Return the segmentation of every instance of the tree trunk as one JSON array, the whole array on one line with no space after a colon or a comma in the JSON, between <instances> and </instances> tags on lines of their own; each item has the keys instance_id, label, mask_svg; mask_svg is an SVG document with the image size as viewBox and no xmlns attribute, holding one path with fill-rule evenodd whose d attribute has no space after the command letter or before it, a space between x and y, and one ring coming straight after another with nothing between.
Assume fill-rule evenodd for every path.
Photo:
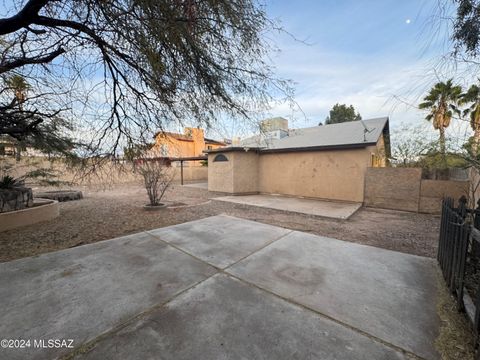
<instances>
[{"instance_id":1,"label":"tree trunk","mask_svg":"<svg viewBox=\"0 0 480 360\"><path fill-rule=\"evenodd\" d=\"M15 158L18 163L21 159L21 151L22 147L21 144L17 144L15 148L16 149L15 152Z\"/></svg>"},{"instance_id":2,"label":"tree trunk","mask_svg":"<svg viewBox=\"0 0 480 360\"><path fill-rule=\"evenodd\" d=\"M445 128L441 126L439 128L440 135L439 140L441 159L443 168L447 168L446 153L446 146L445 141L446 143L445 136Z\"/></svg>"},{"instance_id":3,"label":"tree trunk","mask_svg":"<svg viewBox=\"0 0 480 360\"><path fill-rule=\"evenodd\" d=\"M480 126L474 130L474 134L472 144L472 148L471 146L472 151L472 155L476 157L478 153L478 148L480 141Z\"/></svg>"}]
</instances>

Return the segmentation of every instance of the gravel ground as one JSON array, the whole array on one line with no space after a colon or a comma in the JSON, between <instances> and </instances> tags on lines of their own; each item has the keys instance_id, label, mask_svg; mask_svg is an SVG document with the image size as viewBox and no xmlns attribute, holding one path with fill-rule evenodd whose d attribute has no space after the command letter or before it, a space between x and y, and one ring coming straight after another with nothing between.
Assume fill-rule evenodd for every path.
<instances>
[{"instance_id":1,"label":"gravel ground","mask_svg":"<svg viewBox=\"0 0 480 360\"><path fill-rule=\"evenodd\" d=\"M206 190L175 185L167 192L165 200L172 207L154 212L147 212L142 207L147 201L145 190L136 185L125 185L107 190L83 189L84 199L60 204L60 216L54 220L0 233L0 262L3 262L112 238L142 231L185 222L222 213L238 217L343 240L365 244L422 256L435 257L439 223L439 216L376 209L362 208L348 220L335 220L212 200L221 194L210 193Z\"/></svg>"}]
</instances>

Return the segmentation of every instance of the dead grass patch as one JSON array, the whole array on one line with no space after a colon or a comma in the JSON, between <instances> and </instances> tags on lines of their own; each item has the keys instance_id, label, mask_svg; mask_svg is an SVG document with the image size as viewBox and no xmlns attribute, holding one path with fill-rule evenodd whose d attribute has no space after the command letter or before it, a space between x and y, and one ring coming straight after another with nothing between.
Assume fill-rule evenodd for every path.
<instances>
[{"instance_id":1,"label":"dead grass patch","mask_svg":"<svg viewBox=\"0 0 480 360\"><path fill-rule=\"evenodd\" d=\"M439 335L435 343L435 347L440 354L442 360L474 360L474 340L470 324L464 314L457 311L455 299L450 293L445 284L442 274L439 269L438 274L438 291L437 312L440 318L441 322Z\"/></svg>"}]
</instances>

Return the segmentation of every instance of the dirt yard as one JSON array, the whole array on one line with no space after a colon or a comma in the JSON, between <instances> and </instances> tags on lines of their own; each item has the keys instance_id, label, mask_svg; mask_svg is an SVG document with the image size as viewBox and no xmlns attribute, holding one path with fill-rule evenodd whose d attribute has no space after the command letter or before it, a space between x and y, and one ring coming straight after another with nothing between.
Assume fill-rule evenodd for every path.
<instances>
[{"instance_id":1,"label":"dirt yard","mask_svg":"<svg viewBox=\"0 0 480 360\"><path fill-rule=\"evenodd\" d=\"M375 209L361 209L348 220L336 220L211 200L223 194L210 193L206 190L175 185L168 191L165 199L171 207L166 209L154 212L147 212L142 207L147 201L145 190L138 185L125 185L108 190L82 189L85 199L60 204L61 215L54 220L0 233L0 262L2 262L108 239L146 230L185 222L222 213L261 222L330 237L423 256L435 257L439 223L439 216Z\"/></svg>"}]
</instances>

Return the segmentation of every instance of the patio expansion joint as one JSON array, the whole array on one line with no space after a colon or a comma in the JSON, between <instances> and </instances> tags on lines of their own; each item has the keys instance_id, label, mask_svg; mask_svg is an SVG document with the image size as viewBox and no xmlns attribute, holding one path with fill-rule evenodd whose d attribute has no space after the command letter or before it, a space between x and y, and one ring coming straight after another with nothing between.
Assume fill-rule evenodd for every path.
<instances>
[{"instance_id":1,"label":"patio expansion joint","mask_svg":"<svg viewBox=\"0 0 480 360\"><path fill-rule=\"evenodd\" d=\"M223 269L217 267L187 252L182 249L163 240L160 237L153 234L148 231L143 232L169 246L215 269L217 271L209 276L193 284L189 287L173 295L162 303L156 304L120 323L109 330L84 343L80 345L71 352L61 357L60 360L68 360L72 359L78 355L88 352L95 347L96 344L109 337L116 334L126 327L135 322L158 310L160 310L178 297L218 274L221 273L231 276L230 274L224 272ZM282 235L263 246L250 253L234 263L228 266L229 267L239 262L264 248L278 240L293 232L293 230Z\"/></svg>"},{"instance_id":2,"label":"patio expansion joint","mask_svg":"<svg viewBox=\"0 0 480 360\"><path fill-rule=\"evenodd\" d=\"M310 312L312 312L319 316L335 323L341 326L349 329L357 333L374 341L390 348L407 356L408 359L415 360L429 360L399 346L393 344L367 332L335 318L295 301L287 297L282 296L268 289L262 287L256 284L237 276L230 273L226 270L220 270L220 272L241 282L247 285L258 289L283 300L291 304L299 307Z\"/></svg>"},{"instance_id":3,"label":"patio expansion joint","mask_svg":"<svg viewBox=\"0 0 480 360\"><path fill-rule=\"evenodd\" d=\"M168 304L180 296L196 287L219 273L218 271L203 279L176 293L164 301L149 307L143 311L114 326L110 329L98 335L94 338L81 344L70 352L60 357L59 360L70 360L75 358L76 356L87 353L94 348L96 344L107 338L116 334L133 323L142 319L154 312L163 309Z\"/></svg>"},{"instance_id":4,"label":"patio expansion joint","mask_svg":"<svg viewBox=\"0 0 480 360\"><path fill-rule=\"evenodd\" d=\"M174 245L147 231L145 232L166 244L197 260L214 268L218 272L210 276L175 295L167 301L160 305L155 306L153 311L166 305L185 292L195 287L203 282L220 273L235 279L249 286L256 288L260 290L306 310L331 321L339 325L349 329L376 342L400 352L405 355L410 359L415 360L428 360L410 351L388 342L378 337L353 326L314 309L299 303L287 297L284 297L273 292L256 284L234 275L227 271L228 269L256 253L264 249L283 238L295 232L295 230L286 229L290 230L261 247L246 255L240 259L224 268L220 268L205 261ZM150 313L150 310L145 313Z\"/></svg>"},{"instance_id":5,"label":"patio expansion joint","mask_svg":"<svg viewBox=\"0 0 480 360\"><path fill-rule=\"evenodd\" d=\"M61 360L70 360L81 354L87 353L94 348L96 344L111 336L113 336L130 325L154 312L162 309L172 301L200 285L218 274L222 274L237 280L249 286L257 289L305 310L355 332L374 341L403 354L409 359L414 360L428 360L409 351L355 327L307 306L296 302L292 299L280 295L256 284L234 275L228 272L229 268L294 232L296 230L290 230L259 248L224 268L220 268L211 264L164 240L148 231L143 231L148 235L177 250L207 265L216 270L213 274L174 294L163 302L156 304L133 316L92 339L78 346L71 352L64 355L59 358Z\"/></svg>"},{"instance_id":6,"label":"patio expansion joint","mask_svg":"<svg viewBox=\"0 0 480 360\"><path fill-rule=\"evenodd\" d=\"M294 232L294 230L287 229L285 230L289 230L289 231L282 235L272 240L259 248L248 254L231 264L222 269L221 270L221 271L225 271L229 268L235 265L254 254L262 250L276 242L280 240Z\"/></svg>"},{"instance_id":7,"label":"patio expansion joint","mask_svg":"<svg viewBox=\"0 0 480 360\"><path fill-rule=\"evenodd\" d=\"M298 303L291 299L277 294L256 284L243 279L228 272L228 269L256 253L264 249L283 238L295 232L295 230L289 230L289 231L250 253L233 263L222 269L211 264L163 240L158 236L152 234L147 231L149 235L153 236L168 245L190 256L195 259L215 268L219 272L217 272L233 278L247 285L258 289L283 300L289 303L302 308L310 312L312 312L337 324L347 328L355 332L372 340L402 353L412 360L428 360L396 345L390 343L382 339L371 334L323 313L302 304ZM173 301L176 296L167 302ZM208 278L202 281L202 282L208 279Z\"/></svg>"},{"instance_id":8,"label":"patio expansion joint","mask_svg":"<svg viewBox=\"0 0 480 360\"><path fill-rule=\"evenodd\" d=\"M196 256L177 246L164 240L157 235L153 234L148 231L145 231L147 234L159 240L168 246L170 246L183 253L193 258L198 261L200 261L205 264L216 269L218 271L222 271L240 262L250 256L262 250L277 241L281 239L294 232L294 230L285 229L290 231L270 241L264 245L260 247L249 253L233 263L228 265L223 268L221 268L206 261Z\"/></svg>"}]
</instances>

